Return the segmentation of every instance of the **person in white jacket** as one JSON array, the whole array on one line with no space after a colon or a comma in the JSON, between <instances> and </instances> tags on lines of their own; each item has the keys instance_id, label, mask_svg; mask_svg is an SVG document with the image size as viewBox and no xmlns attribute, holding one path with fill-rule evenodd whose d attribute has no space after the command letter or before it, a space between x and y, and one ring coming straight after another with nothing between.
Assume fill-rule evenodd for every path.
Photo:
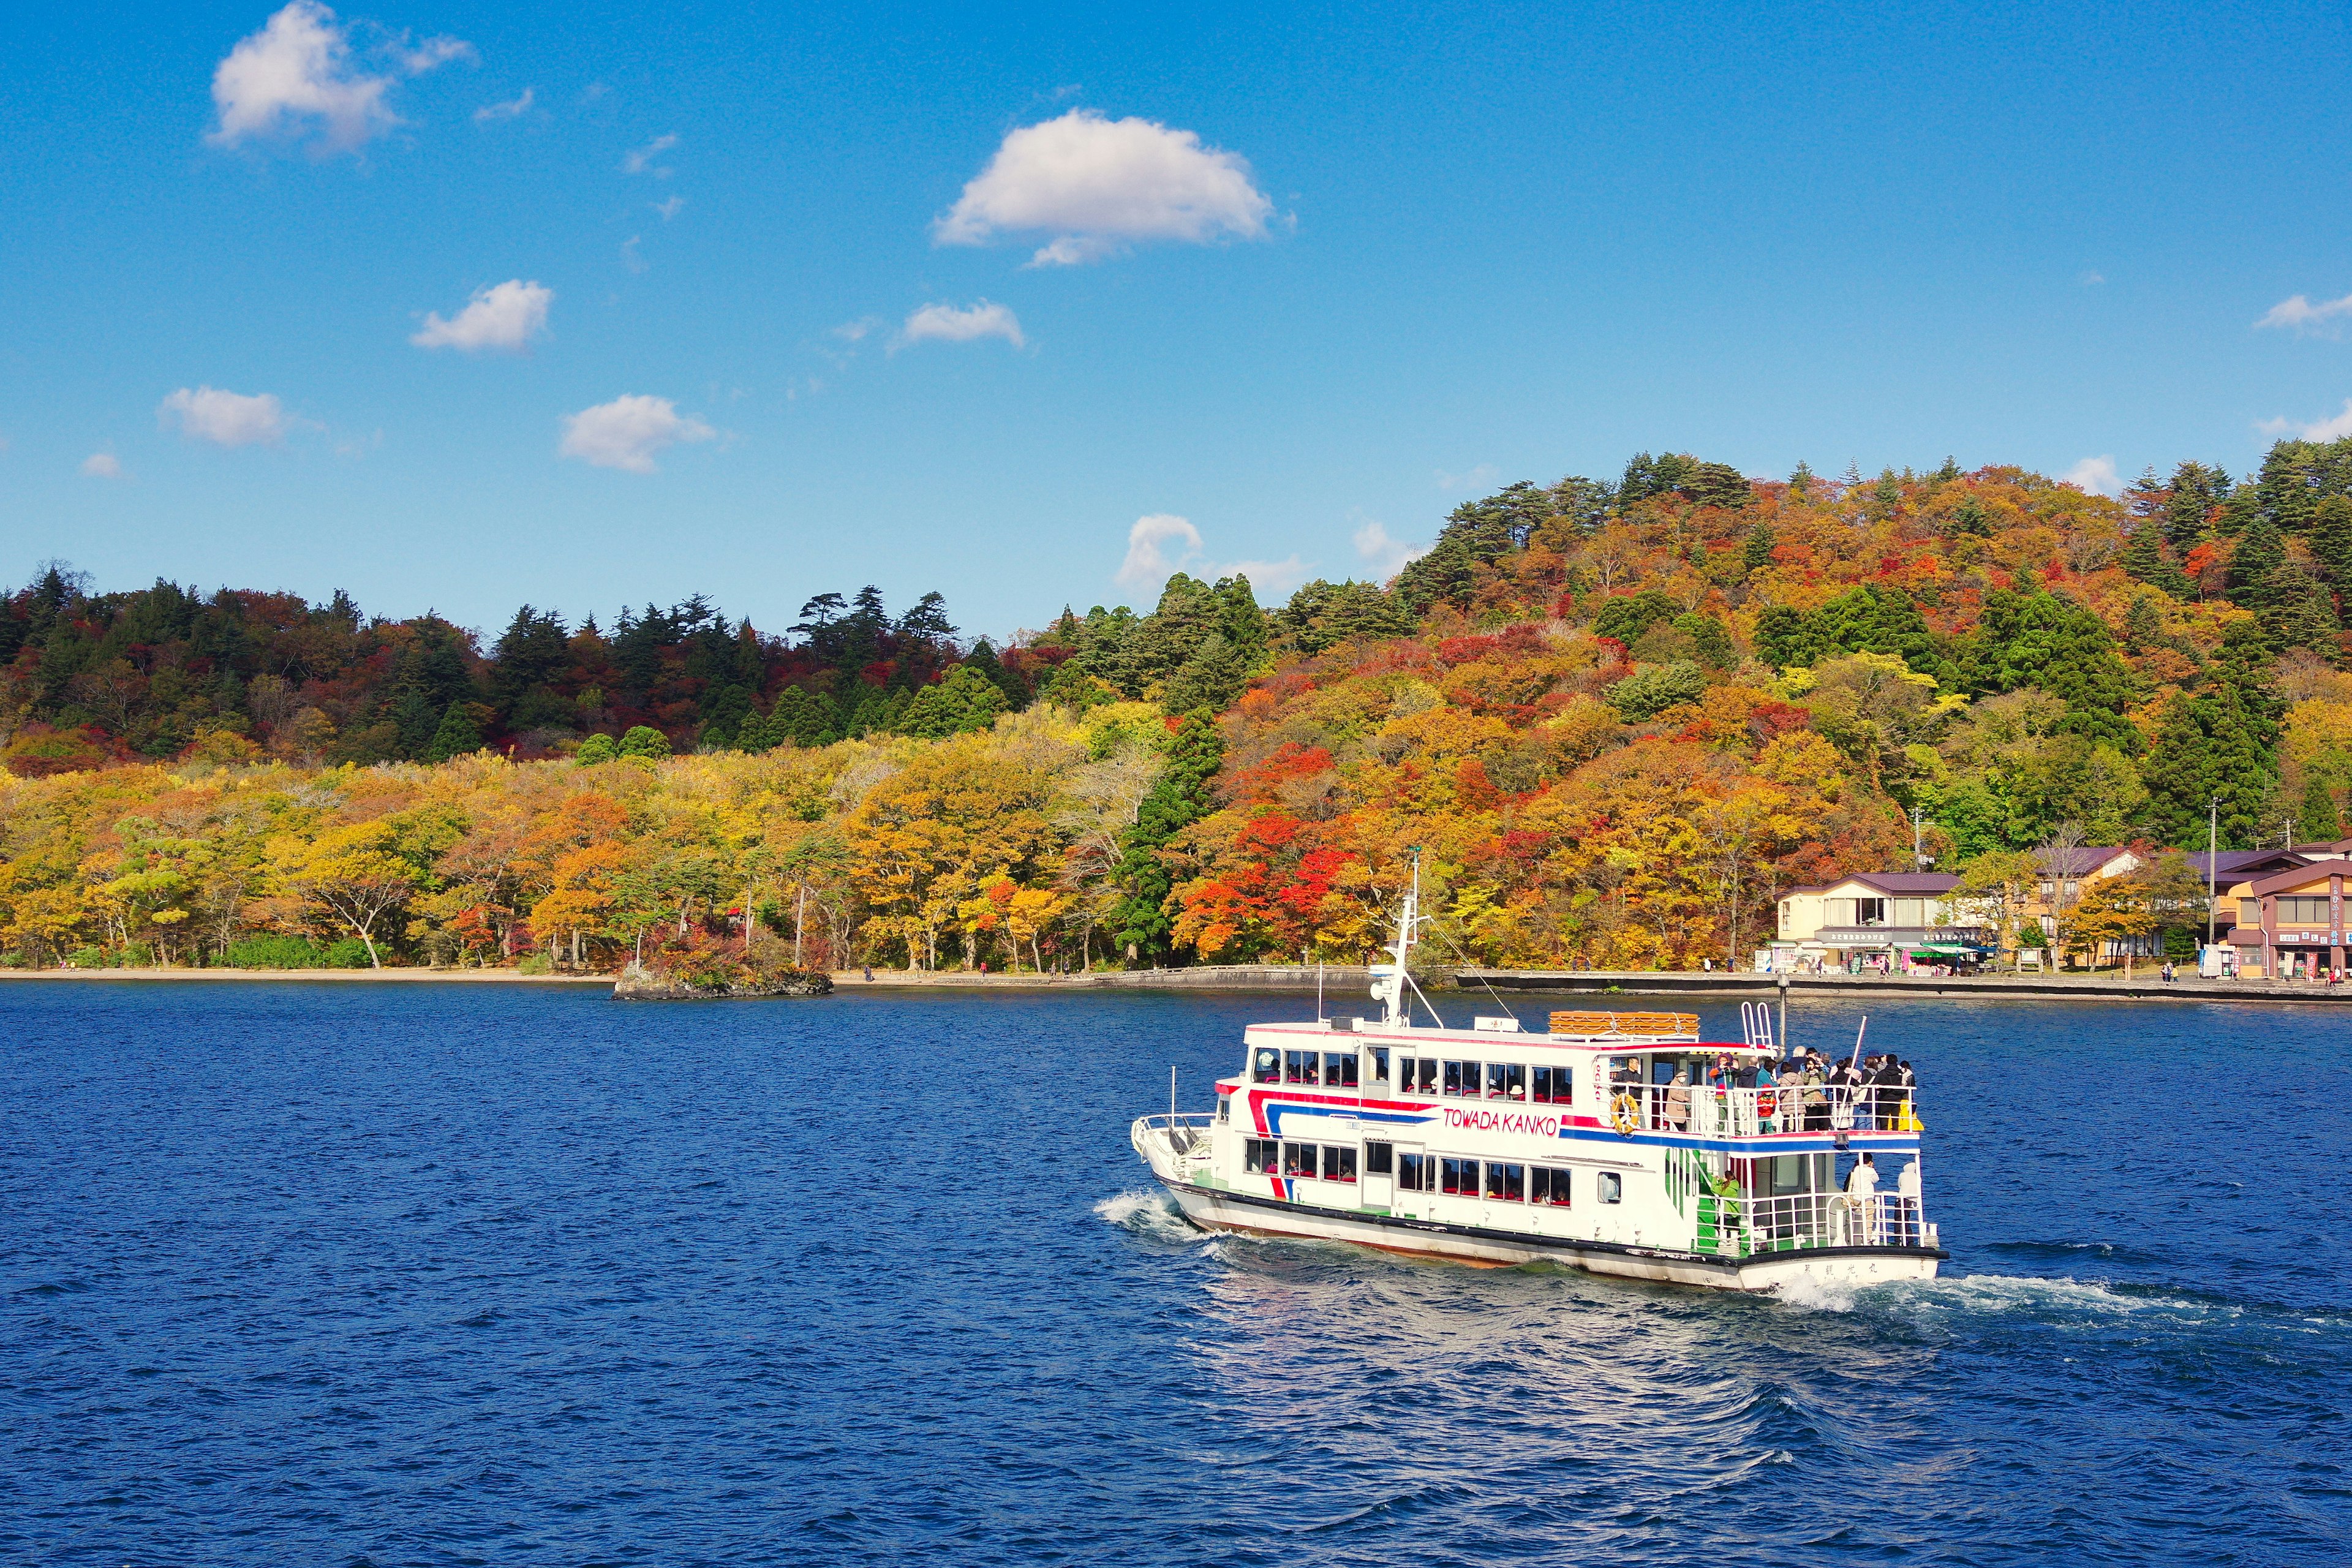
<instances>
[{"instance_id":1,"label":"person in white jacket","mask_svg":"<svg viewBox=\"0 0 2352 1568\"><path fill-rule=\"evenodd\" d=\"M1850 1174L1845 1190L1851 1215L1853 1245L1875 1245L1877 1241L1877 1206L1875 1203L1878 1177L1872 1154L1865 1152L1860 1156Z\"/></svg>"},{"instance_id":2,"label":"person in white jacket","mask_svg":"<svg viewBox=\"0 0 2352 1568\"><path fill-rule=\"evenodd\" d=\"M1898 1175L1895 1185L1899 1215L1899 1243L1906 1246L1921 1246L1924 1234L1923 1226L1921 1160L1916 1155Z\"/></svg>"}]
</instances>

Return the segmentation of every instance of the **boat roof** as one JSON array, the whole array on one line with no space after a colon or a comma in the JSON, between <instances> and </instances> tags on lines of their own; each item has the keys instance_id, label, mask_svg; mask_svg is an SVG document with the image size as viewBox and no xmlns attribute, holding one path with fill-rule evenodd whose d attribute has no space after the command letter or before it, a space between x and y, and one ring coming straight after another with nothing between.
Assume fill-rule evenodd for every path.
<instances>
[{"instance_id":1,"label":"boat roof","mask_svg":"<svg viewBox=\"0 0 2352 1568\"><path fill-rule=\"evenodd\" d=\"M1496 1041L1516 1040L1537 1045L1574 1046L1595 1049L1664 1047L1779 1057L1777 1047L1700 1040L1696 1014L1560 1011L1550 1014L1549 1031L1528 1030L1515 1018L1477 1018L1470 1029L1408 1024L1388 1024L1360 1018L1307 1020L1249 1025L1244 1033L1248 1043L1276 1044L1267 1037L1327 1038L1341 1035L1395 1046L1462 1044L1491 1048Z\"/></svg>"}]
</instances>

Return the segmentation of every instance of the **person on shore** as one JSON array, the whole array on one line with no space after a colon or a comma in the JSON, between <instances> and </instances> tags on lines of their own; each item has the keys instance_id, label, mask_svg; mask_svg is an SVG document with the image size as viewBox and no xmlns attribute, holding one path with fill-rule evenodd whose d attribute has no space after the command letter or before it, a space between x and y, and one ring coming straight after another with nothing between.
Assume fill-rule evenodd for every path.
<instances>
[{"instance_id":1,"label":"person on shore","mask_svg":"<svg viewBox=\"0 0 2352 1568\"><path fill-rule=\"evenodd\" d=\"M2160 982L2169 984L2175 981L2175 970L2173 963L2168 958L2160 968Z\"/></svg>"},{"instance_id":2,"label":"person on shore","mask_svg":"<svg viewBox=\"0 0 2352 1568\"><path fill-rule=\"evenodd\" d=\"M873 971L869 961L863 967L864 982L871 984L874 981Z\"/></svg>"},{"instance_id":3,"label":"person on shore","mask_svg":"<svg viewBox=\"0 0 2352 1568\"><path fill-rule=\"evenodd\" d=\"M1686 1131L1690 1116L1691 1080L1687 1069L1678 1067L1664 1098L1664 1120L1675 1131Z\"/></svg>"},{"instance_id":4,"label":"person on shore","mask_svg":"<svg viewBox=\"0 0 2352 1568\"><path fill-rule=\"evenodd\" d=\"M1857 1244L1875 1245L1877 1211L1876 1194L1878 1176L1872 1155L1865 1152L1859 1158L1849 1176L1845 1190L1850 1207L1853 1212Z\"/></svg>"}]
</instances>

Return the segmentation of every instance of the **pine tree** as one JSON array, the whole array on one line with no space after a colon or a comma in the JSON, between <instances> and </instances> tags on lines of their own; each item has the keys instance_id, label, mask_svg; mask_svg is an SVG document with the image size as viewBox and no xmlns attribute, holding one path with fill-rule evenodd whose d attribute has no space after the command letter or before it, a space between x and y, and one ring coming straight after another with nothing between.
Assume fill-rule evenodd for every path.
<instances>
[{"instance_id":1,"label":"pine tree","mask_svg":"<svg viewBox=\"0 0 2352 1568\"><path fill-rule=\"evenodd\" d=\"M2142 594L2135 596L2126 613L2124 630L2126 647L2133 653L2142 653L2158 645L2162 635L2163 622L2155 600L2150 595Z\"/></svg>"},{"instance_id":2,"label":"pine tree","mask_svg":"<svg viewBox=\"0 0 2352 1568\"><path fill-rule=\"evenodd\" d=\"M2269 602L2269 581L2286 558L2282 532L2269 516L2258 512L2249 521L2231 554L2228 569L2227 585L2231 601L2242 608L2259 609Z\"/></svg>"},{"instance_id":3,"label":"pine tree","mask_svg":"<svg viewBox=\"0 0 2352 1568\"><path fill-rule=\"evenodd\" d=\"M2325 780L2315 773L2305 783L2297 814L2297 837L2304 842L2331 841L2343 837L2343 828L2336 798Z\"/></svg>"},{"instance_id":4,"label":"pine tree","mask_svg":"<svg viewBox=\"0 0 2352 1568\"><path fill-rule=\"evenodd\" d=\"M1176 834L1209 814L1215 806L1208 786L1223 761L1223 739L1209 710L1197 709L1184 718L1172 742L1166 770L1141 804L1136 825L1124 837L1122 856L1112 879L1123 894L1111 921L1116 941L1128 948L1132 959L1158 961L1171 952L1173 921L1169 905L1174 880L1160 854Z\"/></svg>"},{"instance_id":5,"label":"pine tree","mask_svg":"<svg viewBox=\"0 0 2352 1568\"><path fill-rule=\"evenodd\" d=\"M2191 585L2178 565L2169 560L2163 550L2161 530L2152 521L2144 521L2135 529L2121 556L2121 564L2126 574L2178 598L2189 595Z\"/></svg>"},{"instance_id":6,"label":"pine tree","mask_svg":"<svg viewBox=\"0 0 2352 1568\"><path fill-rule=\"evenodd\" d=\"M2317 503L2307 542L2313 554L2333 585L2340 608L2352 606L2352 499L2330 497Z\"/></svg>"},{"instance_id":7,"label":"pine tree","mask_svg":"<svg viewBox=\"0 0 2352 1568\"><path fill-rule=\"evenodd\" d=\"M1741 559L1744 574L1751 574L1773 563L1772 552L1777 543L1776 535L1769 524L1759 523L1749 531L1743 544Z\"/></svg>"},{"instance_id":8,"label":"pine tree","mask_svg":"<svg viewBox=\"0 0 2352 1568\"><path fill-rule=\"evenodd\" d=\"M446 710L435 731L425 755L426 761L437 763L480 750L483 743L478 727L462 704L452 702Z\"/></svg>"}]
</instances>

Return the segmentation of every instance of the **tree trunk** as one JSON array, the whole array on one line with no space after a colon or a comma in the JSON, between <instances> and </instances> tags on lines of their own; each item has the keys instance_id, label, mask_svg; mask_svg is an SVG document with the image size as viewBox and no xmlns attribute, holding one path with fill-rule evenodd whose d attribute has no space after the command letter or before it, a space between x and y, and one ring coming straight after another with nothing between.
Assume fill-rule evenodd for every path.
<instances>
[{"instance_id":1,"label":"tree trunk","mask_svg":"<svg viewBox=\"0 0 2352 1568\"><path fill-rule=\"evenodd\" d=\"M383 968L369 931L363 926L359 931L369 955L372 967L377 970Z\"/></svg>"}]
</instances>

